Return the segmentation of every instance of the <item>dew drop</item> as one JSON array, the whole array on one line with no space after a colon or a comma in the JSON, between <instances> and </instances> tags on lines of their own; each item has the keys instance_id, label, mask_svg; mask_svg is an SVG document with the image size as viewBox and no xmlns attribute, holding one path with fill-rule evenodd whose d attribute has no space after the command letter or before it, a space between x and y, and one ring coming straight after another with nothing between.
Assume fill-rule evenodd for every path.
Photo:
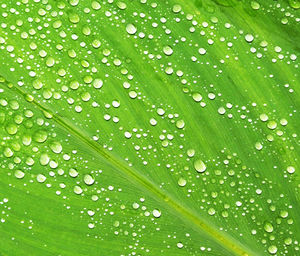
<instances>
[{"instance_id":1,"label":"dew drop","mask_svg":"<svg viewBox=\"0 0 300 256\"><path fill-rule=\"evenodd\" d=\"M193 157L195 154L195 150L193 149L189 149L187 150L187 154L189 157Z\"/></svg>"},{"instance_id":2,"label":"dew drop","mask_svg":"<svg viewBox=\"0 0 300 256\"><path fill-rule=\"evenodd\" d=\"M85 184L90 185L94 184L95 180L94 179L91 175L88 174L84 176L84 180Z\"/></svg>"},{"instance_id":3,"label":"dew drop","mask_svg":"<svg viewBox=\"0 0 300 256\"><path fill-rule=\"evenodd\" d=\"M132 24L128 24L126 27L126 29L127 33L132 35L136 33L137 31L136 27Z\"/></svg>"},{"instance_id":4,"label":"dew drop","mask_svg":"<svg viewBox=\"0 0 300 256\"><path fill-rule=\"evenodd\" d=\"M37 142L41 143L45 142L48 136L46 131L42 130L40 130L35 133L34 134L33 139Z\"/></svg>"},{"instance_id":5,"label":"dew drop","mask_svg":"<svg viewBox=\"0 0 300 256\"><path fill-rule=\"evenodd\" d=\"M178 185L182 187L184 187L186 185L187 181L185 179L181 178L178 180Z\"/></svg>"},{"instance_id":6,"label":"dew drop","mask_svg":"<svg viewBox=\"0 0 300 256\"><path fill-rule=\"evenodd\" d=\"M61 153L62 149L62 145L58 142L52 142L50 145L50 147L53 152L58 154Z\"/></svg>"},{"instance_id":7,"label":"dew drop","mask_svg":"<svg viewBox=\"0 0 300 256\"><path fill-rule=\"evenodd\" d=\"M48 164L50 160L49 156L47 155L49 154L43 153L45 154L41 154L40 159L40 164L44 166Z\"/></svg>"},{"instance_id":8,"label":"dew drop","mask_svg":"<svg viewBox=\"0 0 300 256\"><path fill-rule=\"evenodd\" d=\"M79 14L74 13L70 13L69 16L69 20L70 22L75 24L79 22L80 20L79 16L77 15Z\"/></svg>"},{"instance_id":9,"label":"dew drop","mask_svg":"<svg viewBox=\"0 0 300 256\"><path fill-rule=\"evenodd\" d=\"M5 151L3 152L5 157L9 158L13 156L14 153L13 152L11 149L12 148L7 147L3 150Z\"/></svg>"},{"instance_id":10,"label":"dew drop","mask_svg":"<svg viewBox=\"0 0 300 256\"><path fill-rule=\"evenodd\" d=\"M183 248L183 245L180 241L179 243L178 241L177 246L179 249Z\"/></svg>"},{"instance_id":11,"label":"dew drop","mask_svg":"<svg viewBox=\"0 0 300 256\"><path fill-rule=\"evenodd\" d=\"M277 127L277 123L274 121L269 121L267 125L268 128L272 130L273 130Z\"/></svg>"},{"instance_id":12,"label":"dew drop","mask_svg":"<svg viewBox=\"0 0 300 256\"><path fill-rule=\"evenodd\" d=\"M206 170L206 166L202 160L196 160L194 163L194 167L196 171L201 173L205 171Z\"/></svg>"},{"instance_id":13,"label":"dew drop","mask_svg":"<svg viewBox=\"0 0 300 256\"><path fill-rule=\"evenodd\" d=\"M25 176L25 173L20 170L16 170L14 174L16 178L21 179Z\"/></svg>"},{"instance_id":14,"label":"dew drop","mask_svg":"<svg viewBox=\"0 0 300 256\"><path fill-rule=\"evenodd\" d=\"M288 216L288 212L284 210L280 211L280 216L283 218L287 218Z\"/></svg>"},{"instance_id":15,"label":"dew drop","mask_svg":"<svg viewBox=\"0 0 300 256\"><path fill-rule=\"evenodd\" d=\"M266 222L264 226L264 230L269 233L273 232L274 229L272 224L268 222Z\"/></svg>"},{"instance_id":16,"label":"dew drop","mask_svg":"<svg viewBox=\"0 0 300 256\"><path fill-rule=\"evenodd\" d=\"M251 43L254 39L253 35L249 34L248 33L245 37L245 40L250 43L250 41Z\"/></svg>"},{"instance_id":17,"label":"dew drop","mask_svg":"<svg viewBox=\"0 0 300 256\"><path fill-rule=\"evenodd\" d=\"M212 216L213 214L214 216L216 212L214 208L209 208L208 210L208 214Z\"/></svg>"},{"instance_id":18,"label":"dew drop","mask_svg":"<svg viewBox=\"0 0 300 256\"><path fill-rule=\"evenodd\" d=\"M251 5L252 9L257 10L260 8L260 4L259 3L255 1L251 1Z\"/></svg>"},{"instance_id":19,"label":"dew drop","mask_svg":"<svg viewBox=\"0 0 300 256\"><path fill-rule=\"evenodd\" d=\"M159 209L154 209L152 213L155 218L159 218L161 215L161 211L157 210Z\"/></svg>"},{"instance_id":20,"label":"dew drop","mask_svg":"<svg viewBox=\"0 0 300 256\"><path fill-rule=\"evenodd\" d=\"M292 243L292 239L290 238L286 238L284 241L285 244L287 245L291 245Z\"/></svg>"},{"instance_id":21,"label":"dew drop","mask_svg":"<svg viewBox=\"0 0 300 256\"><path fill-rule=\"evenodd\" d=\"M176 127L179 129L183 129L185 125L184 121L182 120L178 120L176 123Z\"/></svg>"},{"instance_id":22,"label":"dew drop","mask_svg":"<svg viewBox=\"0 0 300 256\"><path fill-rule=\"evenodd\" d=\"M70 168L69 171L69 175L74 178L78 176L78 173L76 169L72 168Z\"/></svg>"},{"instance_id":23,"label":"dew drop","mask_svg":"<svg viewBox=\"0 0 300 256\"><path fill-rule=\"evenodd\" d=\"M173 6L172 11L175 13L179 13L182 9L183 8L179 5L177 4Z\"/></svg>"},{"instance_id":24,"label":"dew drop","mask_svg":"<svg viewBox=\"0 0 300 256\"><path fill-rule=\"evenodd\" d=\"M83 191L81 187L77 185L73 187L75 188L73 189L74 193L78 195L82 193Z\"/></svg>"},{"instance_id":25,"label":"dew drop","mask_svg":"<svg viewBox=\"0 0 300 256\"><path fill-rule=\"evenodd\" d=\"M153 118L150 119L150 124L153 126L157 125L157 120Z\"/></svg>"},{"instance_id":26,"label":"dew drop","mask_svg":"<svg viewBox=\"0 0 300 256\"><path fill-rule=\"evenodd\" d=\"M98 89L102 87L103 85L103 81L100 79L95 79L93 83L94 88Z\"/></svg>"},{"instance_id":27,"label":"dew drop","mask_svg":"<svg viewBox=\"0 0 300 256\"><path fill-rule=\"evenodd\" d=\"M199 52L200 55L205 55L206 54L206 50L203 48L199 48L198 52Z\"/></svg>"},{"instance_id":28,"label":"dew drop","mask_svg":"<svg viewBox=\"0 0 300 256\"><path fill-rule=\"evenodd\" d=\"M264 122L266 122L268 120L268 116L265 114L261 114L260 116L260 120Z\"/></svg>"},{"instance_id":29,"label":"dew drop","mask_svg":"<svg viewBox=\"0 0 300 256\"><path fill-rule=\"evenodd\" d=\"M39 183L41 183L45 182L46 178L43 174L38 174L36 178Z\"/></svg>"},{"instance_id":30,"label":"dew drop","mask_svg":"<svg viewBox=\"0 0 300 256\"><path fill-rule=\"evenodd\" d=\"M276 254L278 249L277 248L275 245L272 245L268 247L268 252L271 254Z\"/></svg>"},{"instance_id":31,"label":"dew drop","mask_svg":"<svg viewBox=\"0 0 300 256\"><path fill-rule=\"evenodd\" d=\"M173 53L173 49L169 46L165 46L163 49L164 54L168 56L172 55Z\"/></svg>"},{"instance_id":32,"label":"dew drop","mask_svg":"<svg viewBox=\"0 0 300 256\"><path fill-rule=\"evenodd\" d=\"M18 129L16 125L14 124L8 124L6 127L6 131L11 135L13 135L17 133Z\"/></svg>"},{"instance_id":33,"label":"dew drop","mask_svg":"<svg viewBox=\"0 0 300 256\"><path fill-rule=\"evenodd\" d=\"M224 115L226 111L224 107L220 107L218 110L218 112L220 115Z\"/></svg>"},{"instance_id":34,"label":"dew drop","mask_svg":"<svg viewBox=\"0 0 300 256\"><path fill-rule=\"evenodd\" d=\"M161 116L165 114L165 112L162 108L158 108L157 110L157 114Z\"/></svg>"},{"instance_id":35,"label":"dew drop","mask_svg":"<svg viewBox=\"0 0 300 256\"><path fill-rule=\"evenodd\" d=\"M263 147L261 143L259 142L258 141L255 145L255 147L257 150L261 150Z\"/></svg>"},{"instance_id":36,"label":"dew drop","mask_svg":"<svg viewBox=\"0 0 300 256\"><path fill-rule=\"evenodd\" d=\"M120 1L116 3L118 4L117 5L119 9L123 10L127 8L127 7L126 3Z\"/></svg>"},{"instance_id":37,"label":"dew drop","mask_svg":"<svg viewBox=\"0 0 300 256\"><path fill-rule=\"evenodd\" d=\"M193 101L200 102L202 99L202 95L199 93L193 93L192 98L195 100Z\"/></svg>"},{"instance_id":38,"label":"dew drop","mask_svg":"<svg viewBox=\"0 0 300 256\"><path fill-rule=\"evenodd\" d=\"M295 168L292 166L288 166L287 168L287 172L291 174L293 174L295 172Z\"/></svg>"}]
</instances>

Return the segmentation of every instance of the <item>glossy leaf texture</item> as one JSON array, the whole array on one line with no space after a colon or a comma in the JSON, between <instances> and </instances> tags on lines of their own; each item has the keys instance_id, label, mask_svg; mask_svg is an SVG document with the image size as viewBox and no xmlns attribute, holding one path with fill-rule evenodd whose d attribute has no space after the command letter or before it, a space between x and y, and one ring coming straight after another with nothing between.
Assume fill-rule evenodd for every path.
<instances>
[{"instance_id":1,"label":"glossy leaf texture","mask_svg":"<svg viewBox=\"0 0 300 256\"><path fill-rule=\"evenodd\" d=\"M299 195L299 100L300 4L298 0L284 1L209 0L205 1L105 0L9 0L0 2L0 196L0 255L214 255L299 255L300 218Z\"/></svg>"}]
</instances>

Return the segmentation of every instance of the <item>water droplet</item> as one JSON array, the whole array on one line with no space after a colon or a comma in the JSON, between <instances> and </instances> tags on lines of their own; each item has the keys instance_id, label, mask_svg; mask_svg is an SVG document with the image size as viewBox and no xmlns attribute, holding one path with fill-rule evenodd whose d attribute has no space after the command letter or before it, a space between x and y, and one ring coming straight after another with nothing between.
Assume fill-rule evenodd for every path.
<instances>
[{"instance_id":1,"label":"water droplet","mask_svg":"<svg viewBox=\"0 0 300 256\"><path fill-rule=\"evenodd\" d=\"M74 90L78 89L79 85L79 82L75 80L76 81L71 81L69 87L70 85L70 88Z\"/></svg>"},{"instance_id":2,"label":"water droplet","mask_svg":"<svg viewBox=\"0 0 300 256\"><path fill-rule=\"evenodd\" d=\"M13 156L14 153L13 152L9 147L7 147L5 148L3 154L4 152L4 156L8 158Z\"/></svg>"},{"instance_id":3,"label":"water droplet","mask_svg":"<svg viewBox=\"0 0 300 256\"><path fill-rule=\"evenodd\" d=\"M272 224L268 222L266 222L264 226L264 230L269 233L273 232L274 229Z\"/></svg>"},{"instance_id":4,"label":"water droplet","mask_svg":"<svg viewBox=\"0 0 300 256\"><path fill-rule=\"evenodd\" d=\"M281 119L280 122L280 123L282 126L286 126L288 123L289 122L285 119Z\"/></svg>"},{"instance_id":5,"label":"water droplet","mask_svg":"<svg viewBox=\"0 0 300 256\"><path fill-rule=\"evenodd\" d=\"M268 128L272 130L273 130L277 127L277 123L274 121L269 121L267 125Z\"/></svg>"},{"instance_id":6,"label":"water droplet","mask_svg":"<svg viewBox=\"0 0 300 256\"><path fill-rule=\"evenodd\" d=\"M43 130L38 130L40 131L35 132L33 136L33 138L36 142L43 143L45 140L46 142L47 136L48 138L47 132Z\"/></svg>"},{"instance_id":7,"label":"water droplet","mask_svg":"<svg viewBox=\"0 0 300 256\"><path fill-rule=\"evenodd\" d=\"M52 142L50 145L50 147L53 152L59 154L57 153L61 153L62 149L62 145L58 142Z\"/></svg>"},{"instance_id":8,"label":"water droplet","mask_svg":"<svg viewBox=\"0 0 300 256\"><path fill-rule=\"evenodd\" d=\"M95 227L95 224L93 223L89 223L88 226L91 230L92 229Z\"/></svg>"},{"instance_id":9,"label":"water droplet","mask_svg":"<svg viewBox=\"0 0 300 256\"><path fill-rule=\"evenodd\" d=\"M182 9L183 8L179 5L177 4L173 6L172 11L175 13L179 13Z\"/></svg>"},{"instance_id":10,"label":"water droplet","mask_svg":"<svg viewBox=\"0 0 300 256\"><path fill-rule=\"evenodd\" d=\"M272 245L268 247L268 252L271 254L276 254L277 250L278 250L276 246L274 245Z\"/></svg>"},{"instance_id":11,"label":"water droplet","mask_svg":"<svg viewBox=\"0 0 300 256\"><path fill-rule=\"evenodd\" d=\"M199 52L200 55L205 55L206 54L206 50L203 48L199 48L198 52Z\"/></svg>"},{"instance_id":12,"label":"water droplet","mask_svg":"<svg viewBox=\"0 0 300 256\"><path fill-rule=\"evenodd\" d=\"M288 212L284 210L280 211L280 216L283 218L287 218L288 216Z\"/></svg>"},{"instance_id":13,"label":"water droplet","mask_svg":"<svg viewBox=\"0 0 300 256\"><path fill-rule=\"evenodd\" d=\"M285 244L287 245L291 245L292 243L292 239L290 238L286 238L284 241Z\"/></svg>"},{"instance_id":14,"label":"water droplet","mask_svg":"<svg viewBox=\"0 0 300 256\"><path fill-rule=\"evenodd\" d=\"M194 167L196 171L201 173L205 171L206 170L206 166L202 160L196 160L194 163Z\"/></svg>"},{"instance_id":15,"label":"water droplet","mask_svg":"<svg viewBox=\"0 0 300 256\"><path fill-rule=\"evenodd\" d=\"M292 166L288 166L287 169L288 173L293 174L295 172L295 168Z\"/></svg>"},{"instance_id":16,"label":"water droplet","mask_svg":"<svg viewBox=\"0 0 300 256\"><path fill-rule=\"evenodd\" d=\"M127 8L127 7L126 3L120 1L116 3L118 4L117 5L119 9L123 10Z\"/></svg>"},{"instance_id":17,"label":"water droplet","mask_svg":"<svg viewBox=\"0 0 300 256\"><path fill-rule=\"evenodd\" d=\"M268 116L265 114L261 114L260 116L260 120L264 122L266 122L268 120Z\"/></svg>"},{"instance_id":18,"label":"water droplet","mask_svg":"<svg viewBox=\"0 0 300 256\"><path fill-rule=\"evenodd\" d=\"M36 178L39 183L41 183L45 182L46 178L43 174L38 174Z\"/></svg>"},{"instance_id":19,"label":"water droplet","mask_svg":"<svg viewBox=\"0 0 300 256\"><path fill-rule=\"evenodd\" d=\"M185 125L185 122L182 120L178 120L176 123L176 127L180 129L183 129Z\"/></svg>"},{"instance_id":20,"label":"water droplet","mask_svg":"<svg viewBox=\"0 0 300 256\"><path fill-rule=\"evenodd\" d=\"M98 89L102 87L103 85L103 81L100 79L95 79L93 83L94 88Z\"/></svg>"},{"instance_id":21,"label":"water droplet","mask_svg":"<svg viewBox=\"0 0 300 256\"><path fill-rule=\"evenodd\" d=\"M299 9L300 7L300 1L298 0L289 0L289 3L291 7L295 9Z\"/></svg>"},{"instance_id":22,"label":"water droplet","mask_svg":"<svg viewBox=\"0 0 300 256\"><path fill-rule=\"evenodd\" d=\"M49 68L50 67L54 66L55 62L54 58L53 57L49 57L48 59L47 57L46 64Z\"/></svg>"},{"instance_id":23,"label":"water droplet","mask_svg":"<svg viewBox=\"0 0 300 256\"><path fill-rule=\"evenodd\" d=\"M126 27L126 29L127 33L132 35L136 33L137 31L136 27L132 24L128 24Z\"/></svg>"},{"instance_id":24,"label":"water droplet","mask_svg":"<svg viewBox=\"0 0 300 256\"><path fill-rule=\"evenodd\" d=\"M226 111L224 107L220 107L218 110L218 112L219 114L224 115Z\"/></svg>"},{"instance_id":25,"label":"water droplet","mask_svg":"<svg viewBox=\"0 0 300 256\"><path fill-rule=\"evenodd\" d=\"M157 110L157 114L161 116L165 114L165 112L162 108L158 108Z\"/></svg>"},{"instance_id":26,"label":"water droplet","mask_svg":"<svg viewBox=\"0 0 300 256\"><path fill-rule=\"evenodd\" d=\"M69 175L74 178L78 176L78 173L76 169L72 168L70 168L69 171Z\"/></svg>"},{"instance_id":27,"label":"water droplet","mask_svg":"<svg viewBox=\"0 0 300 256\"><path fill-rule=\"evenodd\" d=\"M139 204L135 202L135 203L132 204L133 209L135 209L135 210L139 208L141 206Z\"/></svg>"},{"instance_id":28,"label":"water droplet","mask_svg":"<svg viewBox=\"0 0 300 256\"><path fill-rule=\"evenodd\" d=\"M183 245L180 241L179 243L178 241L177 246L179 249L183 248Z\"/></svg>"},{"instance_id":29,"label":"water droplet","mask_svg":"<svg viewBox=\"0 0 300 256\"><path fill-rule=\"evenodd\" d=\"M187 154L189 157L193 157L195 154L195 150L193 149L189 149L187 150Z\"/></svg>"},{"instance_id":30,"label":"water droplet","mask_svg":"<svg viewBox=\"0 0 300 256\"><path fill-rule=\"evenodd\" d=\"M161 215L161 211L157 210L158 209L154 209L152 213L155 218L159 218Z\"/></svg>"},{"instance_id":31,"label":"water droplet","mask_svg":"<svg viewBox=\"0 0 300 256\"><path fill-rule=\"evenodd\" d=\"M18 129L18 127L14 124L8 124L6 127L6 131L11 135L13 135L17 133Z\"/></svg>"},{"instance_id":32,"label":"water droplet","mask_svg":"<svg viewBox=\"0 0 300 256\"><path fill-rule=\"evenodd\" d=\"M79 22L80 20L80 16L79 18L78 14L74 13L71 13L70 12L69 17L70 22L75 24Z\"/></svg>"},{"instance_id":33,"label":"water droplet","mask_svg":"<svg viewBox=\"0 0 300 256\"><path fill-rule=\"evenodd\" d=\"M193 96L194 101L199 102L202 100L202 95L199 93L193 93L192 98Z\"/></svg>"},{"instance_id":34,"label":"water droplet","mask_svg":"<svg viewBox=\"0 0 300 256\"><path fill-rule=\"evenodd\" d=\"M99 2L95 1L93 1L91 6L93 6L91 7L95 10L97 10L101 9L101 6Z\"/></svg>"},{"instance_id":35,"label":"water droplet","mask_svg":"<svg viewBox=\"0 0 300 256\"><path fill-rule=\"evenodd\" d=\"M79 195L80 194L83 192L82 188L79 186L78 185L74 186L74 190L73 188L74 193Z\"/></svg>"},{"instance_id":36,"label":"water droplet","mask_svg":"<svg viewBox=\"0 0 300 256\"><path fill-rule=\"evenodd\" d=\"M252 9L257 10L260 8L260 4L259 3L255 1L251 1L251 5Z\"/></svg>"},{"instance_id":37,"label":"water droplet","mask_svg":"<svg viewBox=\"0 0 300 256\"><path fill-rule=\"evenodd\" d=\"M85 184L90 185L94 184L95 180L94 179L91 175L88 174L84 176L84 180Z\"/></svg>"},{"instance_id":38,"label":"water droplet","mask_svg":"<svg viewBox=\"0 0 300 256\"><path fill-rule=\"evenodd\" d=\"M21 179L25 176L25 173L20 170L16 170L14 174L16 178Z\"/></svg>"},{"instance_id":39,"label":"water droplet","mask_svg":"<svg viewBox=\"0 0 300 256\"><path fill-rule=\"evenodd\" d=\"M250 43L250 41L251 43L254 39L253 35L249 34L248 33L245 37L245 40Z\"/></svg>"},{"instance_id":40,"label":"water droplet","mask_svg":"<svg viewBox=\"0 0 300 256\"><path fill-rule=\"evenodd\" d=\"M173 50L170 46L166 46L163 48L163 52L166 53L164 54L169 56L173 54Z\"/></svg>"},{"instance_id":41,"label":"water droplet","mask_svg":"<svg viewBox=\"0 0 300 256\"><path fill-rule=\"evenodd\" d=\"M44 166L48 164L50 160L49 156L45 153L43 153L42 155L41 153L40 160L40 164Z\"/></svg>"},{"instance_id":42,"label":"water droplet","mask_svg":"<svg viewBox=\"0 0 300 256\"><path fill-rule=\"evenodd\" d=\"M150 119L150 124L153 126L157 125L157 120L156 120L153 118Z\"/></svg>"},{"instance_id":43,"label":"water droplet","mask_svg":"<svg viewBox=\"0 0 300 256\"><path fill-rule=\"evenodd\" d=\"M208 214L212 216L212 214L213 216L216 212L214 208L209 208L208 210Z\"/></svg>"},{"instance_id":44,"label":"water droplet","mask_svg":"<svg viewBox=\"0 0 300 256\"><path fill-rule=\"evenodd\" d=\"M187 181L185 179L181 178L178 180L178 185L182 187L184 187L186 185Z\"/></svg>"},{"instance_id":45,"label":"water droplet","mask_svg":"<svg viewBox=\"0 0 300 256\"><path fill-rule=\"evenodd\" d=\"M255 145L255 147L257 150L261 150L263 147L261 143L259 142L258 141Z\"/></svg>"}]
</instances>

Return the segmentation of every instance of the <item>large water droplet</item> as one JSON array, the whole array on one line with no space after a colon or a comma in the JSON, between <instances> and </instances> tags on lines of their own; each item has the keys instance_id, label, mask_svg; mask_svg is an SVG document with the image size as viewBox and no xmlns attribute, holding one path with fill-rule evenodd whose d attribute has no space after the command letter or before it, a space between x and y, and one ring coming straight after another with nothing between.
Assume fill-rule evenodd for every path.
<instances>
[{"instance_id":1,"label":"large water droplet","mask_svg":"<svg viewBox=\"0 0 300 256\"><path fill-rule=\"evenodd\" d=\"M206 170L206 166L202 160L196 160L194 163L194 167L197 172L201 172L200 173L205 171Z\"/></svg>"},{"instance_id":2,"label":"large water droplet","mask_svg":"<svg viewBox=\"0 0 300 256\"><path fill-rule=\"evenodd\" d=\"M84 176L84 180L85 184L90 185L92 185L95 181L93 177L90 175L88 174Z\"/></svg>"},{"instance_id":3,"label":"large water droplet","mask_svg":"<svg viewBox=\"0 0 300 256\"><path fill-rule=\"evenodd\" d=\"M164 54L169 56L173 54L173 49L169 46L165 46L163 49Z\"/></svg>"},{"instance_id":4,"label":"large water droplet","mask_svg":"<svg viewBox=\"0 0 300 256\"><path fill-rule=\"evenodd\" d=\"M132 24L128 24L126 27L126 29L127 33L132 35L136 33L137 31L136 27Z\"/></svg>"},{"instance_id":5,"label":"large water droplet","mask_svg":"<svg viewBox=\"0 0 300 256\"><path fill-rule=\"evenodd\" d=\"M33 136L33 138L36 142L43 143L45 140L46 142L47 136L48 138L47 132L43 130L38 130L40 131L35 132Z\"/></svg>"}]
</instances>

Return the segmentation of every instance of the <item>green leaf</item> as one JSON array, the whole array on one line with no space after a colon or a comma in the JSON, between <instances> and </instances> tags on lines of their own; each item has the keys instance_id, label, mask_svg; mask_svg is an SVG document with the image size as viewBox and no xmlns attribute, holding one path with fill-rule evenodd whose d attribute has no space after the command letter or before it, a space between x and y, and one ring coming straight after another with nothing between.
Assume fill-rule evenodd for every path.
<instances>
[{"instance_id":1,"label":"green leaf","mask_svg":"<svg viewBox=\"0 0 300 256\"><path fill-rule=\"evenodd\" d=\"M299 1L253 1L223 0L192 1L114 0L98 1L11 0L1 3L0 34L0 210L0 255L263 255L299 255L299 141L297 134L299 124L299 39Z\"/></svg>"}]
</instances>

